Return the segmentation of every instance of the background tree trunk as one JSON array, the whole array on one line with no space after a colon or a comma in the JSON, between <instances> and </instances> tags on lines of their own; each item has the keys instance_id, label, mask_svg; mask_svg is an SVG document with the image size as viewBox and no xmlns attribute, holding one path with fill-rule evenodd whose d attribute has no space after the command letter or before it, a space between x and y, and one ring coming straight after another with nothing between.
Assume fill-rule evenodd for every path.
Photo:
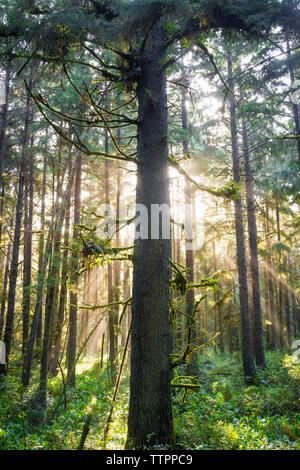
<instances>
[{"instance_id":1,"label":"background tree trunk","mask_svg":"<svg viewBox=\"0 0 300 470\"><path fill-rule=\"evenodd\" d=\"M77 337L77 310L78 296L77 292L78 284L78 278L76 272L78 268L78 258L72 252L71 260L72 270L70 292L70 306L69 331L67 365L68 372L67 375L67 381L70 386L75 386L76 376L75 365ZM81 193L81 184L82 162L82 155L80 151L77 156L76 165L75 191L74 208L74 218L73 241L74 241L79 237L75 226L80 224Z\"/></svg>"},{"instance_id":2,"label":"background tree trunk","mask_svg":"<svg viewBox=\"0 0 300 470\"><path fill-rule=\"evenodd\" d=\"M247 269L245 247L244 230L242 204L240 193L238 197L234 202L235 212L235 227L236 233L237 259L239 282L240 305L241 313L242 356L243 358L243 367L245 378L253 379L256 374L254 360L250 319L248 298ZM240 170L237 125L236 116L236 107L234 94L229 93L230 111L230 117L231 137L234 179L235 183L240 186L241 182L240 175ZM233 90L234 88L231 57L228 55L228 79L229 87Z\"/></svg>"},{"instance_id":3,"label":"background tree trunk","mask_svg":"<svg viewBox=\"0 0 300 470\"><path fill-rule=\"evenodd\" d=\"M251 281L252 291L253 313L253 346L255 358L257 366L265 367L265 360L263 342L262 314L260 292L260 280L258 254L257 237L257 229L254 194L251 168L249 151L247 125L245 117L242 122L243 128L243 151L245 168L246 186L247 209L248 227L250 254L250 261Z\"/></svg>"}]
</instances>

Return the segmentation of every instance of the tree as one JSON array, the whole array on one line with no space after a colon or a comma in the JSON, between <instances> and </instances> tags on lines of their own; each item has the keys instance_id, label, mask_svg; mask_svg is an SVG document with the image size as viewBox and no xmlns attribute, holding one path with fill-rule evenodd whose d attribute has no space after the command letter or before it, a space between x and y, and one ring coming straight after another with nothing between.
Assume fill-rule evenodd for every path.
<instances>
[{"instance_id":1,"label":"tree","mask_svg":"<svg viewBox=\"0 0 300 470\"><path fill-rule=\"evenodd\" d=\"M252 173L250 163L247 126L245 117L242 122L243 146L243 150L245 170L246 187L247 207L248 229L249 235L250 257L251 280L252 288L253 316L253 348L257 366L265 367L265 361L263 343L262 316L259 279L260 281L258 258L257 226L256 221L255 206L253 185L252 178Z\"/></svg>"},{"instance_id":2,"label":"tree","mask_svg":"<svg viewBox=\"0 0 300 470\"><path fill-rule=\"evenodd\" d=\"M252 340L249 306L247 276L247 269L245 247L244 231L241 194L234 200L235 212L235 224L237 252L237 258L239 281L239 288L241 317L242 339L242 344L243 366L245 377L251 380L255 378L256 374L253 351ZM238 137L236 115L236 105L234 95L232 91L229 98L232 153L234 181L239 187L241 183L239 158ZM229 54L227 59L228 69L228 83L231 90L234 89L232 66L232 60Z\"/></svg>"},{"instance_id":3,"label":"tree","mask_svg":"<svg viewBox=\"0 0 300 470\"><path fill-rule=\"evenodd\" d=\"M71 2L70 15L66 18L66 8L55 10L56 4L47 11L47 21L41 26L40 18L45 12L33 10L33 18L27 15L21 28L10 22L0 25L0 37L21 36L26 30L28 41L39 37L40 50L35 49L34 57L56 62L77 60L66 56L76 41L86 46L85 42L89 42L88 31L96 45L107 49L117 56L121 66L107 67L93 49L105 77L118 83L122 83L130 89L136 85L138 104L138 149L137 154L138 168L137 203L145 205L149 213L149 227L152 228L150 217L152 205L169 204L168 171L168 139L166 85L166 70L177 58L167 56L174 44L184 38L200 38L214 29L242 30L248 33L258 34L290 18L291 12L286 13L281 2L257 1L250 4L242 0L224 5L218 1L186 1L179 4L173 0L155 1L115 2L116 12L106 6L100 19L101 29L98 22L99 10L77 9L78 2ZM170 240L165 240L160 234L159 239L137 240L134 258L134 270L132 312L132 339L130 400L127 447L140 447L156 443L173 445L173 434L170 385L171 363L170 359L171 345L169 318L169 282L170 278L169 259L171 255ZM245 259L243 254L239 261L243 327L245 337L250 337L245 272ZM254 376L254 370L250 344L244 344L243 348L245 371L247 375ZM241 199L236 201L238 245L243 251L243 229L241 225ZM297 30L300 13L294 8L294 16L290 22ZM120 50L120 39L127 47L125 51ZM183 24L178 21L183 12L186 19ZM234 147L233 152L236 165L239 159ZM58 22L68 28L57 28ZM235 181L239 181L237 170Z\"/></svg>"}]
</instances>

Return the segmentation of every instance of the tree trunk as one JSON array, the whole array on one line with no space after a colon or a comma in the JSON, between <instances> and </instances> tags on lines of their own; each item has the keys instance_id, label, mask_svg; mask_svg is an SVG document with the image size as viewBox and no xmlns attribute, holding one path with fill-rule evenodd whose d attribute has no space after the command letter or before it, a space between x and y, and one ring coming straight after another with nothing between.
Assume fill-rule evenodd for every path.
<instances>
[{"instance_id":1,"label":"tree trunk","mask_svg":"<svg viewBox=\"0 0 300 470\"><path fill-rule=\"evenodd\" d=\"M24 360L22 374L22 383L25 387L29 385L32 364L34 349L38 326L42 310L42 305L44 282L48 264L49 258L51 254L53 237L56 227L61 225L63 222L65 211L65 205L63 204L59 207L55 206L53 210L48 233L43 259L42 265L39 272L36 302L34 316L32 322L27 354ZM74 178L75 170L75 164L73 166L67 186L62 197L62 201L68 200ZM42 395L42 404L45 404L46 397L43 383L41 397ZM62 190L63 180L60 181L59 194ZM43 368L43 376L45 372Z\"/></svg>"},{"instance_id":2,"label":"tree trunk","mask_svg":"<svg viewBox=\"0 0 300 470\"><path fill-rule=\"evenodd\" d=\"M292 103L292 110L294 119L295 131L295 135L300 136L300 120L299 109L298 104L294 103ZM293 66L289 61L289 65L288 65L291 83L293 85L295 81L295 75ZM296 139L299 164L300 162L300 138ZM287 55L290 57L291 53L289 41L287 38L286 42L287 46Z\"/></svg>"},{"instance_id":3,"label":"tree trunk","mask_svg":"<svg viewBox=\"0 0 300 470\"><path fill-rule=\"evenodd\" d=\"M193 218L192 213L192 189L191 182L185 177L184 199L185 205L185 262L187 270L187 279L189 283L194 283L194 261L193 240L187 230L189 228L191 231ZM188 129L188 118L186 104L186 89L184 88L182 92L181 112L182 128L185 132L183 143L183 152L184 156L188 156L189 152ZM190 317L192 317L195 304L195 296L194 289L189 289L186 294L186 314ZM190 375L197 375L197 370L196 359L197 357L194 353L190 359L190 363L187 369ZM192 325L192 330L190 340L194 340L196 337L196 324ZM190 327L190 321L188 318L187 323L187 332Z\"/></svg>"},{"instance_id":4,"label":"tree trunk","mask_svg":"<svg viewBox=\"0 0 300 470\"><path fill-rule=\"evenodd\" d=\"M41 203L40 226L40 233L38 247L38 278L40 279L42 274L43 260L44 253L45 231L45 207L46 185L47 163L46 157L44 157L43 170L42 188L41 197ZM36 341L37 349L40 350L42 345L42 315L40 315L38 322L37 328ZM46 136L46 143L48 140Z\"/></svg>"},{"instance_id":5,"label":"tree trunk","mask_svg":"<svg viewBox=\"0 0 300 470\"><path fill-rule=\"evenodd\" d=\"M234 200L235 214L235 228L236 234L237 256L240 301L241 317L242 354L243 362L243 367L245 378L253 379L256 374L253 351L250 319L248 298L247 271L245 248L243 216L241 194ZM230 105L230 117L231 137L234 180L237 185L241 185L237 126L236 115L236 107L234 94L230 93L229 97ZM228 83L232 91L234 85L232 71L232 64L230 56L228 58Z\"/></svg>"},{"instance_id":6,"label":"tree trunk","mask_svg":"<svg viewBox=\"0 0 300 470\"><path fill-rule=\"evenodd\" d=\"M116 247L121 247L120 230L119 232L120 226L119 220L120 218L120 210L121 188L121 170L119 167L116 169L117 175L117 179L116 210ZM120 299L120 290L121 268L121 261L114 261L114 302L118 302ZM118 334L117 336L118 331L119 311L119 305L115 305L113 310L114 320L114 326L116 330L116 348L118 351ZM118 142L119 146L121 144L120 139L120 135L119 137ZM125 344L124 342L123 348ZM120 129L117 130L120 131ZM124 337L125 340L125 334Z\"/></svg>"},{"instance_id":7,"label":"tree trunk","mask_svg":"<svg viewBox=\"0 0 300 470\"><path fill-rule=\"evenodd\" d=\"M286 338L286 342L288 347L290 347L291 343L291 327L290 310L289 293L287 281L287 277L286 276L284 280L283 291L284 304L285 314L285 326L287 335ZM285 255L283 261L283 265L284 267L286 273L288 268L287 265L287 258Z\"/></svg>"},{"instance_id":8,"label":"tree trunk","mask_svg":"<svg viewBox=\"0 0 300 470\"><path fill-rule=\"evenodd\" d=\"M39 390L40 404L43 410L46 410L47 384L48 363L51 337L52 308L51 304L47 303L45 310L45 318L42 353L41 358L40 381ZM55 255L57 252L59 245L60 236L66 209L67 201L69 201L71 193L72 184L74 176L75 164L74 169L70 171L69 181L60 206L58 219L54 229L53 248L53 259L55 259ZM48 303L51 302L51 296L54 295L55 289L55 284L53 281L50 285L51 292L48 298ZM52 264L49 268L50 277L56 276L55 267L54 269ZM51 249L46 252L50 253ZM76 344L76 336L75 338L75 346ZM70 326L69 331L70 333L71 328Z\"/></svg>"},{"instance_id":9,"label":"tree trunk","mask_svg":"<svg viewBox=\"0 0 300 470\"><path fill-rule=\"evenodd\" d=\"M266 242L268 255L267 264L267 278L269 299L270 320L271 324L270 333L270 349L274 349L276 346L276 322L275 309L274 288L274 284L273 280L274 274L274 268L272 260L271 248L270 237L269 214L269 206L267 201L266 206Z\"/></svg>"},{"instance_id":10,"label":"tree trunk","mask_svg":"<svg viewBox=\"0 0 300 470\"><path fill-rule=\"evenodd\" d=\"M68 345L67 368L68 369L67 376L67 381L70 386L75 386L76 378L75 362L76 356L77 334L77 310L78 296L77 292L78 284L78 278L76 272L78 268L78 258L72 254L71 259L71 267L72 271L71 275L70 298L69 334ZM80 224L81 192L81 184L82 162L82 155L80 151L77 156L76 167L74 210L74 218L73 241L77 241L78 235L75 226L76 225Z\"/></svg>"},{"instance_id":11,"label":"tree trunk","mask_svg":"<svg viewBox=\"0 0 300 470\"><path fill-rule=\"evenodd\" d=\"M12 245L9 242L7 249L6 259L5 266L3 282L3 287L1 299L0 323L0 339L2 339L3 329L4 323L5 309L7 297L7 286L9 273L10 259Z\"/></svg>"},{"instance_id":12,"label":"tree trunk","mask_svg":"<svg viewBox=\"0 0 300 470\"><path fill-rule=\"evenodd\" d=\"M109 356L110 368L111 382L113 386L115 385L117 376L117 332L116 330L117 326L115 320L115 311L112 306L109 310L108 329L109 327ZM105 161L105 202L107 206L110 206L110 163L107 158ZM112 303L114 301L113 278L112 266L110 262L107 265L107 273L108 303ZM108 131L105 131L105 152L109 153Z\"/></svg>"},{"instance_id":13,"label":"tree trunk","mask_svg":"<svg viewBox=\"0 0 300 470\"><path fill-rule=\"evenodd\" d=\"M29 139L29 133L30 115L31 99L29 93L27 93L25 112L25 117L20 166L18 186L18 193L16 211L14 235L12 257L9 280L9 286L7 306L6 326L5 329L4 340L6 347L6 365L0 365L0 374L7 374L8 364L11 346L13 332L14 322L15 307L16 287L18 274L19 252L20 244L23 209L24 186L25 178L26 155Z\"/></svg>"},{"instance_id":14,"label":"tree trunk","mask_svg":"<svg viewBox=\"0 0 300 470\"><path fill-rule=\"evenodd\" d=\"M169 286L170 276L169 259L171 255L171 239L164 239L160 232L159 239L137 239L135 246L133 284L132 317L130 399L128 425L127 448L138 448L155 444L173 444L172 410L170 386L170 355L172 345L169 320ZM162 66L165 60L166 52L161 26L157 26L147 39L140 62L141 72L138 82L138 158L137 191L136 202L143 205L148 209L149 234L152 228L150 217L152 204L165 204L169 206L167 119L166 74Z\"/></svg>"},{"instance_id":15,"label":"tree trunk","mask_svg":"<svg viewBox=\"0 0 300 470\"><path fill-rule=\"evenodd\" d=\"M49 372L56 377L59 369L59 360L61 352L62 329L63 327L67 294L67 282L69 251L67 247L69 246L69 239L70 217L70 197L67 203L68 205L66 213L64 235L64 241L63 262L61 275L59 299L57 320L54 332L53 345L53 357L49 368Z\"/></svg>"},{"instance_id":16,"label":"tree trunk","mask_svg":"<svg viewBox=\"0 0 300 470\"><path fill-rule=\"evenodd\" d=\"M2 177L4 160L6 144L6 134L8 115L8 100L10 91L11 73L11 64L9 61L6 68L5 83L5 102L2 108L2 115L0 131L0 188L4 187L3 186Z\"/></svg>"},{"instance_id":17,"label":"tree trunk","mask_svg":"<svg viewBox=\"0 0 300 470\"><path fill-rule=\"evenodd\" d=\"M279 331L280 349L282 350L284 346L284 336L283 313L283 284L282 275L280 271L279 276L278 285L279 289L278 296L278 313ZM280 216L278 198L276 196L276 219L277 233L277 237L278 243L282 243L281 242ZM279 247L279 253L278 257L279 265L279 269L281 269L281 259L282 261L281 252L281 247Z\"/></svg>"},{"instance_id":18,"label":"tree trunk","mask_svg":"<svg viewBox=\"0 0 300 470\"><path fill-rule=\"evenodd\" d=\"M263 337L262 314L260 292L260 280L258 254L257 237L257 229L253 183L249 151L247 126L245 117L242 122L243 126L243 150L245 169L247 207L248 229L250 253L250 266L252 291L253 313L253 346L255 358L257 366L265 368L265 360L263 342Z\"/></svg>"},{"instance_id":19,"label":"tree trunk","mask_svg":"<svg viewBox=\"0 0 300 470\"><path fill-rule=\"evenodd\" d=\"M28 184L26 186L24 206L24 251L23 274L23 296L22 307L23 329L22 357L25 357L28 347L29 323L31 296L30 286L31 284L31 274L32 252L32 239L33 217L33 181L34 177L33 170L33 160L32 151L27 158L27 164ZM33 139L31 139L31 149L33 146Z\"/></svg>"}]
</instances>

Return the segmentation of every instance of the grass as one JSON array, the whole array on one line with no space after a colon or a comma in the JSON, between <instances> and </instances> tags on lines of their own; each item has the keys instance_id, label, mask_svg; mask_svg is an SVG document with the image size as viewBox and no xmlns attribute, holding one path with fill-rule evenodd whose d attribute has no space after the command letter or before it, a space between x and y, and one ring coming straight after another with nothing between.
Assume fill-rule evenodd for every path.
<instances>
[{"instance_id":1,"label":"grass","mask_svg":"<svg viewBox=\"0 0 300 470\"><path fill-rule=\"evenodd\" d=\"M267 353L267 370L259 370L259 385L246 386L243 381L240 359L237 355L231 359L208 350L200 359L200 391L191 393L182 402L182 391L174 397L174 410L178 447L184 449L300 449L300 373L299 366L293 366L290 356L284 356L276 351ZM32 398L38 382L37 369L31 388L25 393L20 386L18 377L18 360L12 363L11 376L6 378L0 393L0 449L48 449L53 450L77 448L86 418L89 414L93 415L90 431L85 444L85 449L123 449L126 436L126 420L128 409L128 373L124 374L106 444L103 440L103 432L113 392L110 386L107 372L99 369L97 362L83 362L79 364L76 389L67 389L67 407L65 411L62 381L60 376L49 380L47 417L45 422L41 422L39 413L32 405Z\"/></svg>"}]
</instances>

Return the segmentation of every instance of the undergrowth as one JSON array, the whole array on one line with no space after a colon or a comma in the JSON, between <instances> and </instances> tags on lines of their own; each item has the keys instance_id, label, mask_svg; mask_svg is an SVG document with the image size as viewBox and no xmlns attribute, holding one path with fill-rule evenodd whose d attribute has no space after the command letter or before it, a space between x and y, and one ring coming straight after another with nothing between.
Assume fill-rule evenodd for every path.
<instances>
[{"instance_id":1,"label":"undergrowth","mask_svg":"<svg viewBox=\"0 0 300 470\"><path fill-rule=\"evenodd\" d=\"M293 364L290 356L283 356L279 351L267 352L267 369L258 371L259 384L250 386L244 384L239 356L229 358L223 355L217 355L210 349L199 358L199 377L200 391L192 392L182 402L182 391L174 395L174 412L178 449L208 449L212 450L225 449L247 449L251 450L266 449L300 449L300 368ZM107 440L103 442L103 433L113 392L106 369L100 370L98 363L80 362L75 390L68 387L65 398L61 376L49 379L47 413L45 420L41 420L38 412L32 405L32 398L38 385L38 370L35 371L30 389L26 392L20 385L18 377L18 360L12 363L9 377L5 378L0 390L0 449L45 449L52 450L77 449L85 421L88 415L92 413L91 428L85 443L85 449L123 449L126 437L126 420L128 409L128 371L124 373Z\"/></svg>"}]
</instances>

